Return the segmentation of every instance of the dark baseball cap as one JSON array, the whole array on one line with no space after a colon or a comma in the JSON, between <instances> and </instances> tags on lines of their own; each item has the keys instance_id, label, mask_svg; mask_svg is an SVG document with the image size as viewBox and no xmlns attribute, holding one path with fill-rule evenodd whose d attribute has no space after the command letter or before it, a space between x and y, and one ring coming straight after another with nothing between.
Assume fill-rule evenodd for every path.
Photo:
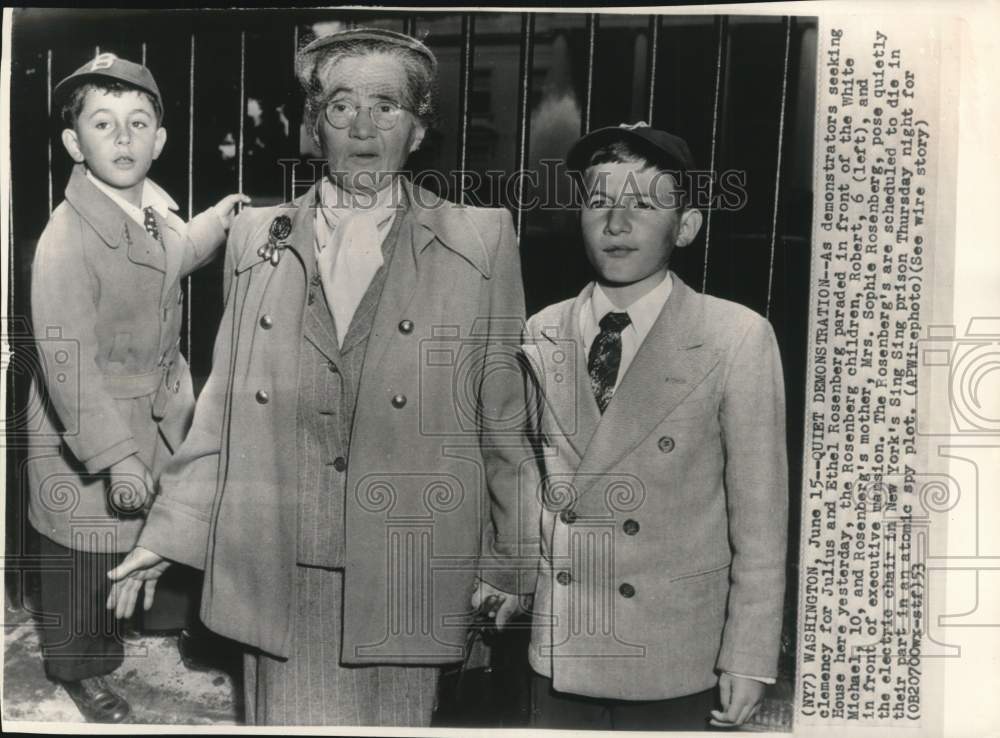
<instances>
[{"instance_id":1,"label":"dark baseball cap","mask_svg":"<svg viewBox=\"0 0 1000 738\"><path fill-rule=\"evenodd\" d=\"M615 141L624 141L637 144L636 148L641 152L651 150L662 155L656 158L663 159L679 172L685 172L695 167L688 143L677 135L649 127L644 121L633 124L622 123L618 126L603 127L586 134L574 143L567 154L567 164L569 169L583 171L588 165L589 159L595 150Z\"/></svg>"},{"instance_id":2,"label":"dark baseball cap","mask_svg":"<svg viewBox=\"0 0 1000 738\"><path fill-rule=\"evenodd\" d=\"M103 79L109 79L127 83L150 94L156 99L161 110L163 109L162 97L151 72L147 67L118 57L114 53L106 52L98 55L61 81L53 90L53 109L58 110L66 96L77 86L89 81L98 82Z\"/></svg>"},{"instance_id":3,"label":"dark baseball cap","mask_svg":"<svg viewBox=\"0 0 1000 738\"><path fill-rule=\"evenodd\" d=\"M353 41L379 41L415 51L427 59L434 70L438 67L436 58L429 48L417 39L405 34L385 29L375 28L355 28L336 32L316 38L299 52L303 57L335 45Z\"/></svg>"}]
</instances>

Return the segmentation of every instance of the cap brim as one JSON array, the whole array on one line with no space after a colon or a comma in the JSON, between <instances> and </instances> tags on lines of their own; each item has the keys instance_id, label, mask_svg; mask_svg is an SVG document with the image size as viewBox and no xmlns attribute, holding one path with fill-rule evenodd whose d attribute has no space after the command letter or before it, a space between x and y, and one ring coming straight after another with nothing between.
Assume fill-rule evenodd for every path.
<instances>
[{"instance_id":1,"label":"cap brim","mask_svg":"<svg viewBox=\"0 0 1000 738\"><path fill-rule=\"evenodd\" d=\"M595 150L607 144L617 140L625 140L637 144L643 148L653 148L661 152L670 158L679 170L690 169L693 165L675 154L666 150L661 146L640 133L635 129L617 126L610 126L594 130L587 134L574 143L569 150L566 157L567 167L571 170L583 171L587 167L590 157Z\"/></svg>"}]
</instances>

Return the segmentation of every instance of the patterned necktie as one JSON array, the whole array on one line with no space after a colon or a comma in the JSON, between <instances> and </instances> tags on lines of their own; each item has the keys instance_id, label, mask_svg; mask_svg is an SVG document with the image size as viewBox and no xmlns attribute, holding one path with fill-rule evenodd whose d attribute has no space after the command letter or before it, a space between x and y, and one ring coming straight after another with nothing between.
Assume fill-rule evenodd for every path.
<instances>
[{"instance_id":1,"label":"patterned necktie","mask_svg":"<svg viewBox=\"0 0 1000 738\"><path fill-rule=\"evenodd\" d=\"M148 206L143 210L144 214L144 226L146 231L152 238L158 242L160 242L160 235L156 220L152 206Z\"/></svg>"},{"instance_id":2,"label":"patterned necktie","mask_svg":"<svg viewBox=\"0 0 1000 738\"><path fill-rule=\"evenodd\" d=\"M632 321L626 312L609 312L599 321L600 332L591 346L588 362L588 369L595 398L602 415L613 395L621 361L622 346L621 333Z\"/></svg>"}]
</instances>

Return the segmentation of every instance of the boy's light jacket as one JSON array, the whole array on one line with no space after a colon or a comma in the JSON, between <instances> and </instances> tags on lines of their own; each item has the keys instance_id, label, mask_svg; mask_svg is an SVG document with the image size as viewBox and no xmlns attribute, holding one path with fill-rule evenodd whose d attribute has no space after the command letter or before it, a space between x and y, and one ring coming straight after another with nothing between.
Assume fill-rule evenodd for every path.
<instances>
[{"instance_id":1,"label":"boy's light jacket","mask_svg":"<svg viewBox=\"0 0 1000 738\"><path fill-rule=\"evenodd\" d=\"M188 364L178 347L183 312L180 280L207 261L225 238L222 222L209 210L186 224L174 215L158 219L162 246L87 178L82 165L73 168L63 201L54 211L37 245L32 270L31 293L32 325L39 359L24 420L28 441L27 474L30 489L29 520L38 531L64 546L84 551L128 551L135 542L144 520L136 515L119 515L108 505L106 469L135 453L157 474L184 437L193 415L194 400Z\"/></svg>"},{"instance_id":2,"label":"boy's light jacket","mask_svg":"<svg viewBox=\"0 0 1000 738\"><path fill-rule=\"evenodd\" d=\"M545 465L542 523L542 556L537 586L530 660L535 671L552 677L555 690L590 696L635 700L667 699L711 688L721 671L756 677L775 677L782 619L786 545L787 487L784 390L780 356L769 322L738 304L694 292L672 273L675 288L601 416L594 401L587 371L587 349L579 338L579 315L588 304L591 286L576 298L548 307L530 319L525 349L541 388L538 440Z\"/></svg>"}]
</instances>

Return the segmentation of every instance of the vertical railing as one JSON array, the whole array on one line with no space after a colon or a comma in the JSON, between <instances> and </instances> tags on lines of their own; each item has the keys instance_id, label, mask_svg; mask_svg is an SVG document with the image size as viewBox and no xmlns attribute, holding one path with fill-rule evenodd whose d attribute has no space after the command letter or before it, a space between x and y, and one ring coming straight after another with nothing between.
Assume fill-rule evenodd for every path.
<instances>
[{"instance_id":1,"label":"vertical railing","mask_svg":"<svg viewBox=\"0 0 1000 738\"><path fill-rule=\"evenodd\" d=\"M460 88L459 93L459 130L456 161L459 174L459 190L456 195L460 203L465 203L465 180L464 175L467 169L468 141L468 136L470 121L470 102L472 91L472 86L474 62L474 50L475 16L465 13L462 17L459 79Z\"/></svg>"},{"instance_id":2,"label":"vertical railing","mask_svg":"<svg viewBox=\"0 0 1000 738\"><path fill-rule=\"evenodd\" d=\"M533 71L535 15L531 13L522 13L520 60L519 66L520 82L517 113L517 118L519 127L515 152L517 178L516 226L519 242L523 234L523 225L524 177L520 174L526 171L530 130L530 108Z\"/></svg>"},{"instance_id":3,"label":"vertical railing","mask_svg":"<svg viewBox=\"0 0 1000 738\"><path fill-rule=\"evenodd\" d=\"M728 29L728 17L720 16L715 20L717 35L716 66L715 83L713 99L713 117L709 171L713 176L709 178L708 204L705 219L705 245L702 282L702 292L706 291L707 287L711 241L711 230L714 205L714 174L716 170L718 142L720 135L720 102L727 63Z\"/></svg>"},{"instance_id":4,"label":"vertical railing","mask_svg":"<svg viewBox=\"0 0 1000 738\"><path fill-rule=\"evenodd\" d=\"M788 86L789 66L789 56L791 44L791 32L793 19L787 15L784 19L785 31L785 42L782 72L780 106L778 118L778 132L776 148L776 164L773 193L773 206L770 239L767 292L765 316L770 317L776 244L778 237L778 217L780 197L781 173L784 138L784 127Z\"/></svg>"},{"instance_id":5,"label":"vertical railing","mask_svg":"<svg viewBox=\"0 0 1000 738\"><path fill-rule=\"evenodd\" d=\"M53 88L52 69L53 53L51 48L46 51L46 110L47 120L51 121L52 115L52 92ZM51 215L54 207L53 178L53 154L51 137L47 137L47 177L48 199L48 211Z\"/></svg>"},{"instance_id":6,"label":"vertical railing","mask_svg":"<svg viewBox=\"0 0 1000 738\"><path fill-rule=\"evenodd\" d=\"M585 94L581 124L581 134L585 134L590 131L593 97L596 47L596 36L599 22L597 14L590 14L587 18L585 29L587 41L586 82Z\"/></svg>"},{"instance_id":7,"label":"vertical railing","mask_svg":"<svg viewBox=\"0 0 1000 738\"><path fill-rule=\"evenodd\" d=\"M659 39L660 19L659 15L651 15L649 19L648 30L649 41L648 46L647 70L648 88L646 121L652 126L654 120L657 59L659 48Z\"/></svg>"},{"instance_id":8,"label":"vertical railing","mask_svg":"<svg viewBox=\"0 0 1000 738\"><path fill-rule=\"evenodd\" d=\"M195 129L195 88L196 66L196 35L191 32L189 47L189 75L188 82L189 104L188 130L187 171L187 203L186 214L189 221L194 215L194 151ZM193 293L191 276L184 278L185 304L185 314L184 318L185 332L185 355L190 359L192 355L192 339L191 335L193 308Z\"/></svg>"}]
</instances>

